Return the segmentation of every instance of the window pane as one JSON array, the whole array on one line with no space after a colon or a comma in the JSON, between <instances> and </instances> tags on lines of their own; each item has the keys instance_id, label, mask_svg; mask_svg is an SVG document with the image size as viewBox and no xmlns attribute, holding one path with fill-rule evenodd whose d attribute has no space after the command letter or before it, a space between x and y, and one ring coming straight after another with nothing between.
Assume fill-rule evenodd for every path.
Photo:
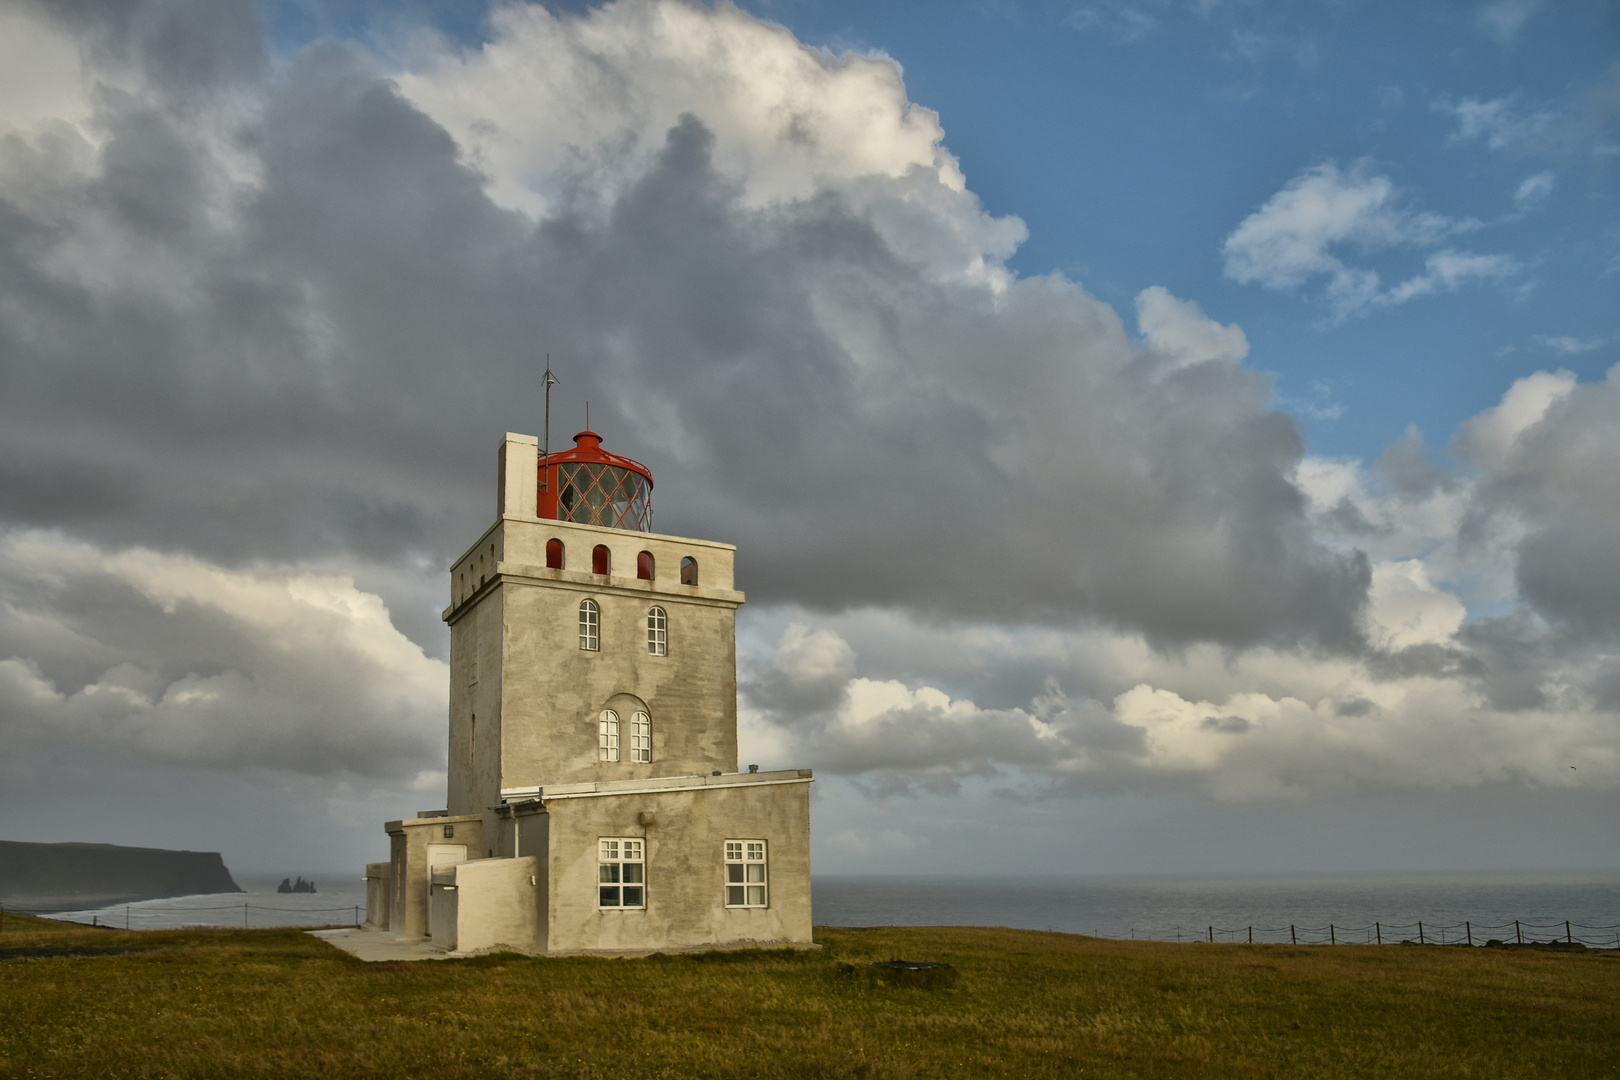
<instances>
[{"instance_id":1,"label":"window pane","mask_svg":"<svg viewBox=\"0 0 1620 1080\"><path fill-rule=\"evenodd\" d=\"M747 881L753 883L759 883L765 881L765 869L764 864L759 863L746 864L747 874Z\"/></svg>"},{"instance_id":2,"label":"window pane","mask_svg":"<svg viewBox=\"0 0 1620 1080\"><path fill-rule=\"evenodd\" d=\"M619 875L620 867L618 863L604 863L599 865L599 881L603 883L617 883L620 879Z\"/></svg>"},{"instance_id":3,"label":"window pane","mask_svg":"<svg viewBox=\"0 0 1620 1080\"><path fill-rule=\"evenodd\" d=\"M757 906L761 906L765 904L765 890L763 886L750 886L747 888L748 898L748 904Z\"/></svg>"},{"instance_id":4,"label":"window pane","mask_svg":"<svg viewBox=\"0 0 1620 1080\"><path fill-rule=\"evenodd\" d=\"M744 886L727 886L727 905L739 906L745 904L745 891Z\"/></svg>"},{"instance_id":5,"label":"window pane","mask_svg":"<svg viewBox=\"0 0 1620 1080\"><path fill-rule=\"evenodd\" d=\"M625 863L623 867L623 882L627 884L639 884L643 882L643 872L644 868L641 863Z\"/></svg>"},{"instance_id":6,"label":"window pane","mask_svg":"<svg viewBox=\"0 0 1620 1080\"><path fill-rule=\"evenodd\" d=\"M623 891L623 906L630 907L639 907L643 905L643 890L640 886L632 887L627 886Z\"/></svg>"},{"instance_id":7,"label":"window pane","mask_svg":"<svg viewBox=\"0 0 1620 1080\"><path fill-rule=\"evenodd\" d=\"M618 855L618 841L614 840L602 840L600 843L600 857L603 859L617 859Z\"/></svg>"},{"instance_id":8,"label":"window pane","mask_svg":"<svg viewBox=\"0 0 1620 1080\"><path fill-rule=\"evenodd\" d=\"M748 856L749 860L764 860L764 845L761 843L748 843Z\"/></svg>"},{"instance_id":9,"label":"window pane","mask_svg":"<svg viewBox=\"0 0 1620 1080\"><path fill-rule=\"evenodd\" d=\"M620 888L616 886L610 887L604 886L599 889L599 906L606 907L615 907L620 906L619 901Z\"/></svg>"},{"instance_id":10,"label":"window pane","mask_svg":"<svg viewBox=\"0 0 1620 1080\"><path fill-rule=\"evenodd\" d=\"M737 861L741 861L743 849L741 843L733 842L726 842L726 860Z\"/></svg>"},{"instance_id":11,"label":"window pane","mask_svg":"<svg viewBox=\"0 0 1620 1080\"><path fill-rule=\"evenodd\" d=\"M743 864L737 863L727 864L727 881L739 883L744 881L743 871L744 869Z\"/></svg>"}]
</instances>

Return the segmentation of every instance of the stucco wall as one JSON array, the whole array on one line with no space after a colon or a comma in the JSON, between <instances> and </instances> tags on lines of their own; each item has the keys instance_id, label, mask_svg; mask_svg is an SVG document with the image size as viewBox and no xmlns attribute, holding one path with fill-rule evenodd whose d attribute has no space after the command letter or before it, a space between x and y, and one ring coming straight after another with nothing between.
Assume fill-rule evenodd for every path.
<instances>
[{"instance_id":1,"label":"stucco wall","mask_svg":"<svg viewBox=\"0 0 1620 1080\"><path fill-rule=\"evenodd\" d=\"M515 859L488 859L462 864L454 872L456 921L454 949L466 953L503 946L526 952L544 952L546 944L542 911L544 905L545 877L543 860L538 855ZM435 930L435 944L442 940ZM435 889L435 904L441 890Z\"/></svg>"},{"instance_id":2,"label":"stucco wall","mask_svg":"<svg viewBox=\"0 0 1620 1080\"><path fill-rule=\"evenodd\" d=\"M504 594L494 575L451 626L451 655L447 787L447 807L452 815L483 814L499 802L499 777L501 762L503 677L502 648Z\"/></svg>"},{"instance_id":3,"label":"stucco wall","mask_svg":"<svg viewBox=\"0 0 1620 1080\"><path fill-rule=\"evenodd\" d=\"M390 916L390 928L398 936L405 939L418 939L430 934L429 911L429 848L435 845L465 846L468 859L484 854L483 818L477 814L456 816L417 818L388 822L385 826L391 841L392 902ZM454 827L455 836L447 838L442 835L445 825Z\"/></svg>"},{"instance_id":4,"label":"stucco wall","mask_svg":"<svg viewBox=\"0 0 1620 1080\"><path fill-rule=\"evenodd\" d=\"M570 582L507 581L503 585L506 609L501 788L592 780L613 780L737 769L736 713L735 607L687 598ZM630 719L641 702L652 720L653 762L641 765L630 760ZM621 722L621 761L599 761L598 718L611 701ZM578 648L578 608L587 597L600 607L600 649L592 652ZM647 610L655 603L667 610L669 656L650 656L646 643Z\"/></svg>"},{"instance_id":5,"label":"stucco wall","mask_svg":"<svg viewBox=\"0 0 1620 1080\"><path fill-rule=\"evenodd\" d=\"M805 943L811 942L808 783L784 783L771 785L550 800L549 947L551 951L651 949L764 942ZM646 837L646 908L642 910L601 910L596 906L599 837ZM763 839L768 842L770 905L762 909L728 909L725 905L724 841L728 839ZM656 823L643 827L638 816L651 811Z\"/></svg>"},{"instance_id":6,"label":"stucco wall","mask_svg":"<svg viewBox=\"0 0 1620 1080\"><path fill-rule=\"evenodd\" d=\"M497 521L452 568L452 606L444 613L452 631L447 805L454 814L483 813L492 837L501 789L574 781L671 775L737 769L735 611L744 596L732 589L734 550L731 545L508 515ZM621 761L599 761L597 717L614 697L621 721ZM629 752L629 715L643 705L653 721L653 763L635 764ZM594 652L578 648L578 605L588 597L600 606L600 648ZM668 618L668 656L654 656L647 651L646 619L653 605L664 607ZM613 550L611 575L590 574L591 549L601 543ZM556 538L565 545L565 568L545 567L546 541ZM689 555L699 561L699 585L679 584L680 560ZM637 553L644 550L654 555L657 575L650 581L636 578Z\"/></svg>"}]
</instances>

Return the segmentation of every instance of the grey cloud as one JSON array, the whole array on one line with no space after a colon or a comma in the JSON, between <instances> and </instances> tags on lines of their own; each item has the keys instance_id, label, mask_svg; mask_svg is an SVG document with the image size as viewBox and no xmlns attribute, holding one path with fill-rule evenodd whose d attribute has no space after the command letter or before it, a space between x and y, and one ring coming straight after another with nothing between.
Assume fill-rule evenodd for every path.
<instances>
[{"instance_id":1,"label":"grey cloud","mask_svg":"<svg viewBox=\"0 0 1620 1080\"><path fill-rule=\"evenodd\" d=\"M825 771L851 777L875 795L954 792L968 776L995 777L1014 767L1052 775L1082 771L1093 776L1111 765L1124 773L1139 765L1145 749L1143 730L1120 722L1096 701L1068 699L1052 680L1027 708L984 709L965 701L953 701L933 688L908 689L898 682L877 683L855 678L852 651L837 633L789 625L771 662L745 669L739 687L743 701L789 742L792 752ZM1249 722L1232 716L1221 720L1221 731L1242 732Z\"/></svg>"},{"instance_id":2,"label":"grey cloud","mask_svg":"<svg viewBox=\"0 0 1620 1080\"><path fill-rule=\"evenodd\" d=\"M268 70L268 57L261 38L258 5L245 0L23 0L38 13L70 29L103 67L133 67L170 102L183 107L196 104L199 97L261 76Z\"/></svg>"},{"instance_id":3,"label":"grey cloud","mask_svg":"<svg viewBox=\"0 0 1620 1080\"><path fill-rule=\"evenodd\" d=\"M1421 500L1429 497L1437 491L1448 491L1456 489L1457 481L1453 475L1428 459L1421 431L1414 425L1409 425L1402 438L1389 444L1374 464L1374 472L1405 499Z\"/></svg>"},{"instance_id":4,"label":"grey cloud","mask_svg":"<svg viewBox=\"0 0 1620 1080\"><path fill-rule=\"evenodd\" d=\"M141 552L108 553L38 533L0 549L0 729L9 747L68 746L122 749L133 760L244 770L277 769L309 776L351 775L405 782L443 766L442 717L446 668L399 635L379 602L356 591L346 579L287 567L229 571L189 558Z\"/></svg>"},{"instance_id":5,"label":"grey cloud","mask_svg":"<svg viewBox=\"0 0 1620 1080\"><path fill-rule=\"evenodd\" d=\"M1516 548L1515 576L1521 598L1554 627L1579 639L1611 642L1620 637L1620 386L1615 369L1604 383L1574 385L1549 405L1542 416L1516 435L1499 462L1492 459L1470 508L1465 534L1486 535L1508 523L1522 523L1525 535ZM1465 433L1477 444L1482 436L1476 428Z\"/></svg>"},{"instance_id":6,"label":"grey cloud","mask_svg":"<svg viewBox=\"0 0 1620 1080\"><path fill-rule=\"evenodd\" d=\"M0 264L8 306L30 314L0 327L6 378L4 460L39 462L39 474L0 496L13 524L67 527L106 543L140 542L223 560L361 558L444 563L491 514L490 451L500 431L539 428L538 357L549 350L564 380L558 427L588 399L610 446L648 460L658 478L658 528L738 541L741 580L755 598L821 608L887 604L957 618L1065 622L1092 616L1171 642L1303 641L1356 649L1368 563L1317 545L1290 477L1304 450L1297 425L1269 408L1266 378L1230 363L1194 363L1173 372L1136 359L1113 310L1055 279L1015 281L1002 293L939 273L943 240L914 197L922 185L953 214L979 214L974 198L918 177L871 178L794 202L749 209L711 161L713 137L699 116L681 119L652 170L601 214L561 212L537 225L492 203L444 130L406 102L364 56L334 44L310 47L280 76L252 68L263 46L241 12L192 21L163 5L70 13L108 42L132 26L144 69L197 86L236 70L254 72L255 108L207 110L163 87L104 99L97 119L108 139L90 175L73 173L37 139L6 144L7 175L53 199L0 197ZM252 161L251 176L233 177L208 148L223 144Z\"/></svg>"},{"instance_id":7,"label":"grey cloud","mask_svg":"<svg viewBox=\"0 0 1620 1080\"><path fill-rule=\"evenodd\" d=\"M1555 672L1551 660L1552 644L1539 626L1524 613L1483 619L1464 626L1457 638L1468 651L1463 670L1476 679L1492 707L1508 712L1545 708L1550 703L1545 685Z\"/></svg>"}]
</instances>

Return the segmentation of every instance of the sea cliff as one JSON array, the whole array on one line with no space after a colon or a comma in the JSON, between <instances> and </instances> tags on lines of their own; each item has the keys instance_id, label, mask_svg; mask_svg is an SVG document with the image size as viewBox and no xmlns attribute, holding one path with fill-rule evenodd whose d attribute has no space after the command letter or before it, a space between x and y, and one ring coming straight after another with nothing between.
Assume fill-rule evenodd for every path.
<instances>
[{"instance_id":1,"label":"sea cliff","mask_svg":"<svg viewBox=\"0 0 1620 1080\"><path fill-rule=\"evenodd\" d=\"M34 911L58 911L91 908L126 902L205 893L241 892L217 852L195 852L84 843L34 843L0 840L0 905Z\"/></svg>"}]
</instances>

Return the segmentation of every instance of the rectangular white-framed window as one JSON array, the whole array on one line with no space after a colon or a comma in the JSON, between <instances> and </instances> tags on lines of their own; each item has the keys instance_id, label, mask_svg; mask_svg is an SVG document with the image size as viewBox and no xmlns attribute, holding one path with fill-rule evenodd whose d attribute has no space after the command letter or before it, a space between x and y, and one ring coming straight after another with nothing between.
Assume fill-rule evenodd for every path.
<instances>
[{"instance_id":1,"label":"rectangular white-framed window","mask_svg":"<svg viewBox=\"0 0 1620 1080\"><path fill-rule=\"evenodd\" d=\"M652 746L650 717L646 712L638 711L632 714L630 738L631 742L631 761L637 763L650 763L652 759Z\"/></svg>"},{"instance_id":2,"label":"rectangular white-framed window","mask_svg":"<svg viewBox=\"0 0 1620 1080\"><path fill-rule=\"evenodd\" d=\"M620 760L620 743L619 716L614 710L603 710L599 716L599 760L606 762L616 762Z\"/></svg>"},{"instance_id":3,"label":"rectangular white-framed window","mask_svg":"<svg viewBox=\"0 0 1620 1080\"><path fill-rule=\"evenodd\" d=\"M645 853L644 840L640 838L613 837L599 839L598 907L602 909L645 909Z\"/></svg>"},{"instance_id":4,"label":"rectangular white-framed window","mask_svg":"<svg viewBox=\"0 0 1620 1080\"><path fill-rule=\"evenodd\" d=\"M726 907L768 907L767 853L765 840L726 840L725 845Z\"/></svg>"}]
</instances>

